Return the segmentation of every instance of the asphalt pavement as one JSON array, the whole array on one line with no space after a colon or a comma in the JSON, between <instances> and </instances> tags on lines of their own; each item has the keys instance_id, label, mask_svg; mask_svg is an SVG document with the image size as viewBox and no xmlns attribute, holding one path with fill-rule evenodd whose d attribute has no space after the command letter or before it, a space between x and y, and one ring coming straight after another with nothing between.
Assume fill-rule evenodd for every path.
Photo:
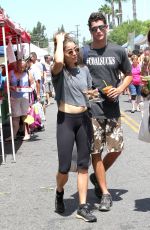
<instances>
[{"instance_id":1,"label":"asphalt pavement","mask_svg":"<svg viewBox=\"0 0 150 230\"><path fill-rule=\"evenodd\" d=\"M15 141L16 153L16 163L13 162L12 154L11 143L5 143L6 164L0 166L0 230L72 230L138 230L150 230L150 152L149 148L150 144L142 142L138 140L137 128L139 124L141 116L139 112L132 114L130 112L131 106L126 95L120 97L123 122L124 137L125 143L125 148L122 154L111 169L107 173L107 177L108 187L113 199L113 205L110 212L101 212L96 209L99 201L95 196L93 186L89 180L88 201L92 205L93 211L97 218L97 223L87 223L82 220L76 219L76 210L78 205L77 184L77 180L76 173L70 173L69 179L65 189L65 197L66 212L62 215L58 215L54 210L55 189L56 185L55 177L57 170L57 165L56 128L56 120L57 108L56 103L49 106L47 109L45 125L45 131L35 133L30 141L27 142ZM93 172L90 165L89 173Z\"/></svg>"}]
</instances>

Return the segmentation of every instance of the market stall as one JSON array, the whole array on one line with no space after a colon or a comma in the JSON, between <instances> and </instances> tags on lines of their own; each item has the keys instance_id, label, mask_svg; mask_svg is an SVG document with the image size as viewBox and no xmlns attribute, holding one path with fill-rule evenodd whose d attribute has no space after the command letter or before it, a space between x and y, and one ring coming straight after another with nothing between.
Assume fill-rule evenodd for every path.
<instances>
[{"instance_id":1,"label":"market stall","mask_svg":"<svg viewBox=\"0 0 150 230\"><path fill-rule=\"evenodd\" d=\"M10 97L9 83L8 76L8 66L7 64L12 62L15 61L11 56L10 50L9 49L10 56L8 59L8 50L6 50L7 45L9 46L12 44L17 44L17 48L20 44L21 47L21 43L30 43L30 36L24 29L20 27L20 25L12 21L7 15L4 10L5 9L0 8L0 46L1 44L4 48L4 53L6 73L7 89L8 103L9 113L10 123L12 142L12 148L13 162L16 162L15 151L14 138L12 120L11 110ZM0 126L1 138L2 156L3 164L5 163L4 144L3 136L2 123L2 119L1 106L3 98L1 98L0 103Z\"/></svg>"}]
</instances>

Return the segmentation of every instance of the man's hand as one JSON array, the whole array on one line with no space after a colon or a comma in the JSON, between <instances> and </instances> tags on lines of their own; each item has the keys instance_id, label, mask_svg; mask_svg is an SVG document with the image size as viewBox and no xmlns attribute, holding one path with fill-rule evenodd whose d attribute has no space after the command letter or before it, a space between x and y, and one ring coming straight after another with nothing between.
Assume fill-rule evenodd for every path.
<instances>
[{"instance_id":1,"label":"man's hand","mask_svg":"<svg viewBox=\"0 0 150 230\"><path fill-rule=\"evenodd\" d=\"M119 87L117 88L112 87L108 92L107 97L111 100L113 100L117 98L122 92Z\"/></svg>"}]
</instances>

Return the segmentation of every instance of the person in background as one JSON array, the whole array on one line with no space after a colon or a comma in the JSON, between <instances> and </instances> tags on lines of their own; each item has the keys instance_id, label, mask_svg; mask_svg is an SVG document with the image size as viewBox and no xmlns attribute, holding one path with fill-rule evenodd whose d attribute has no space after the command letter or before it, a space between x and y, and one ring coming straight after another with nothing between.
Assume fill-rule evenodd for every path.
<instances>
[{"instance_id":1,"label":"person in background","mask_svg":"<svg viewBox=\"0 0 150 230\"><path fill-rule=\"evenodd\" d=\"M37 62L38 64L38 61L36 61L37 56L35 55L32 56L32 54L35 54L33 53L32 52L27 60L28 69L29 77L32 79L31 86L36 93L35 99L33 100L37 100L40 101L40 96L41 82L42 78L41 76L41 72L43 69L43 65L42 68L41 66L42 70L37 66L39 65L35 63Z\"/></svg>"},{"instance_id":2,"label":"person in background","mask_svg":"<svg viewBox=\"0 0 150 230\"><path fill-rule=\"evenodd\" d=\"M150 81L148 75L149 77L149 68L150 56L148 52L147 51L147 55L144 57L143 61L145 61L145 66L142 71L142 74L146 77L147 75L147 80L145 81L144 82L142 93L143 97L143 108L140 125L139 130L138 139L147 143L150 143ZM147 34L147 39L149 46L148 48L149 48L150 48L150 29Z\"/></svg>"},{"instance_id":3,"label":"person in background","mask_svg":"<svg viewBox=\"0 0 150 230\"><path fill-rule=\"evenodd\" d=\"M136 55L132 55L131 59L132 63L132 76L133 78L131 84L130 83L129 88L131 96L131 100L132 106L131 113L133 113L137 110L138 111L140 111L141 95L141 67L138 60L138 56Z\"/></svg>"},{"instance_id":4,"label":"person in background","mask_svg":"<svg viewBox=\"0 0 150 230\"><path fill-rule=\"evenodd\" d=\"M63 197L64 195L64 187L68 180L68 173L70 169L71 164L72 154L74 143L76 143L77 149L77 182L79 197L79 205L76 217L82 219L87 222L93 222L97 221L96 217L91 213L90 208L86 201L87 196L88 180L88 171L90 155L90 140L91 124L87 109L87 99L84 92L91 88L91 77L87 67L79 65L78 61L79 55L79 49L77 45L71 37L64 33L58 33L55 37L55 46L54 63L52 67L52 79L55 91L55 98L57 102L58 107L57 122L57 137L58 159L59 163L57 177L57 183L55 203L55 211L58 213L63 213L65 210L65 206Z\"/></svg>"},{"instance_id":5,"label":"person in background","mask_svg":"<svg viewBox=\"0 0 150 230\"><path fill-rule=\"evenodd\" d=\"M147 39L150 47L150 31L149 29L147 36Z\"/></svg>"},{"instance_id":6,"label":"person in background","mask_svg":"<svg viewBox=\"0 0 150 230\"><path fill-rule=\"evenodd\" d=\"M141 64L141 75L144 76L149 76L150 74L150 56L146 55L148 56L146 56L143 58L143 62Z\"/></svg>"},{"instance_id":7,"label":"person in background","mask_svg":"<svg viewBox=\"0 0 150 230\"><path fill-rule=\"evenodd\" d=\"M51 76L51 67L53 59L50 55L46 55L44 56L45 62L44 64L46 68L45 86L46 95L47 105L50 105L51 104L51 100L53 89L52 81Z\"/></svg>"},{"instance_id":8,"label":"person in background","mask_svg":"<svg viewBox=\"0 0 150 230\"><path fill-rule=\"evenodd\" d=\"M10 89L11 95L11 99L10 97L11 102L12 116L13 127L14 137L16 140L16 136L19 129L20 117L21 117L24 124L24 131L25 135L23 139L24 140L29 140L30 138L29 128L27 124L24 123L25 118L26 120L28 110L29 108L29 93L27 92L19 91L19 92L16 90L18 86L20 88L26 87L29 87L29 84L30 80L28 74L26 70L26 62L23 60L18 60L14 69L9 72ZM7 138L6 137L5 141L9 141L11 140L11 136Z\"/></svg>"},{"instance_id":9,"label":"person in background","mask_svg":"<svg viewBox=\"0 0 150 230\"><path fill-rule=\"evenodd\" d=\"M131 65L126 53L125 49L118 45L109 43L107 40L107 35L108 27L105 16L100 12L95 12L90 15L88 22L89 30L91 34L92 38L92 42L88 47L88 53L84 46L82 49L83 57L88 67L92 77L93 87L99 89L99 92L102 98L101 102L97 103L94 105L97 110L92 116L92 120L94 135L94 139L92 151L92 161L94 172L90 175L90 179L92 183L95 187L95 191L96 195L100 198L99 211L109 211L112 205L112 199L111 195L108 190L106 181L106 177L105 173L113 164L121 153L123 149L123 134L121 124L120 112L119 103L119 96L128 86L132 80ZM120 85L119 74L120 70L125 75L124 79ZM103 88L107 86L111 85L110 89L108 90L107 94L104 93ZM107 153L102 160L102 155L104 148L106 146ZM86 61L85 58L85 52L86 54Z\"/></svg>"}]
</instances>

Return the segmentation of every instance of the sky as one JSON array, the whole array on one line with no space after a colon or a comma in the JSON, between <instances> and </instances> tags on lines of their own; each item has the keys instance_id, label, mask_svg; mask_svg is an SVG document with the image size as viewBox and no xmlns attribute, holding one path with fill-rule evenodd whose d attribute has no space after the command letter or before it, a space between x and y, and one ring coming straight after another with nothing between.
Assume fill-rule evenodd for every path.
<instances>
[{"instance_id":1,"label":"sky","mask_svg":"<svg viewBox=\"0 0 150 230\"><path fill-rule=\"evenodd\" d=\"M73 0L75 1L69 0L42 0L44 1L30 0L21 1L19 0L0 0L0 5L6 12L11 19L15 22L20 24L22 28L26 29L28 31L32 31L33 27L36 27L38 21L42 23L46 28L46 33L49 39L51 39L56 31L63 25L66 32L72 32L77 33L77 27L78 29L79 37L79 41L82 42L84 36L88 40L90 39L90 35L87 24L90 13L97 11L100 7L106 3L104 0ZM137 19L142 20L150 20L150 0L136 0L137 8ZM122 3L123 7L123 21L131 20L133 19L132 14L132 0L128 0Z\"/></svg>"}]
</instances>

